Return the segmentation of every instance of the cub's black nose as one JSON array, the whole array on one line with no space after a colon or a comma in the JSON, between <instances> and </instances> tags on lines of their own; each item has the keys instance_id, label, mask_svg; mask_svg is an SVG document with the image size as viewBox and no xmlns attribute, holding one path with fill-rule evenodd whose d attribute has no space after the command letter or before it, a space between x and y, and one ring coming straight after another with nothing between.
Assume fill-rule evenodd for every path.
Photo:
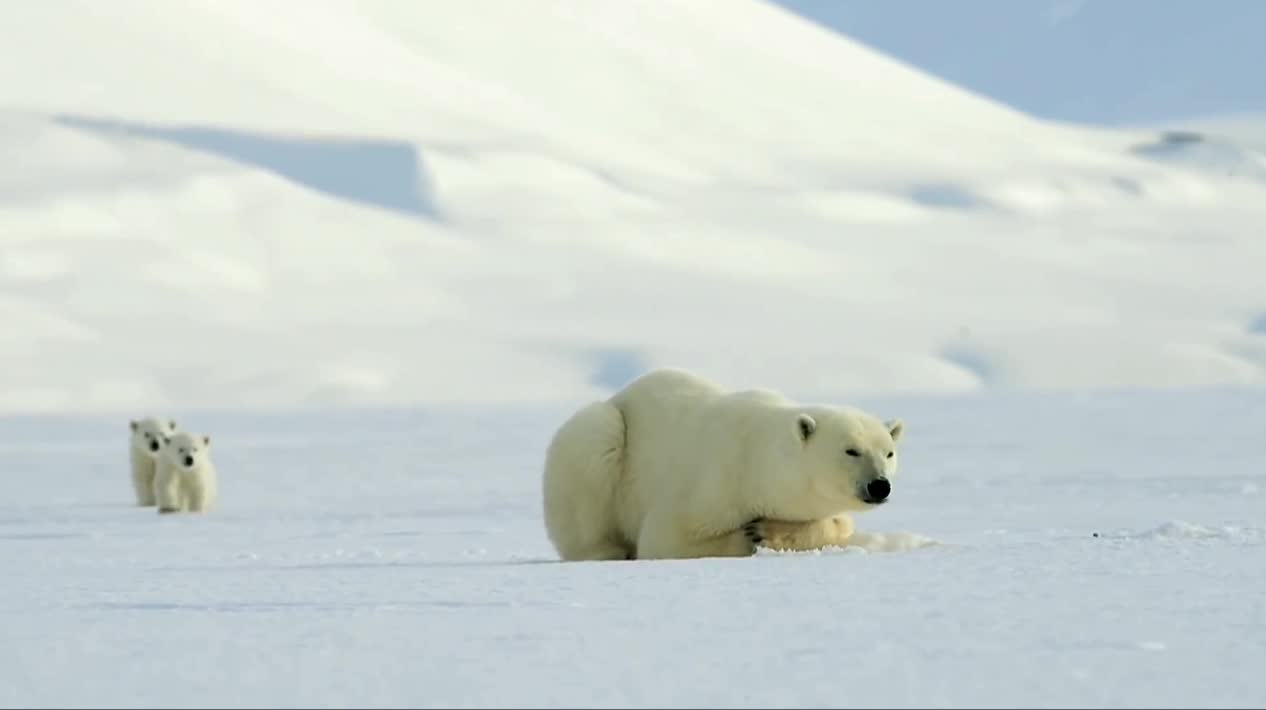
<instances>
[{"instance_id":1,"label":"cub's black nose","mask_svg":"<svg viewBox=\"0 0 1266 710\"><path fill-rule=\"evenodd\" d=\"M889 481L885 478L878 478L867 484L866 491L869 502L877 503L883 501L890 495L891 489Z\"/></svg>"},{"instance_id":2,"label":"cub's black nose","mask_svg":"<svg viewBox=\"0 0 1266 710\"><path fill-rule=\"evenodd\" d=\"M194 463L194 460L192 456L186 456L184 459L184 465L187 467L192 467Z\"/></svg>"},{"instance_id":3,"label":"cub's black nose","mask_svg":"<svg viewBox=\"0 0 1266 710\"><path fill-rule=\"evenodd\" d=\"M151 451L156 452L158 451L160 447L158 441L152 441L149 447Z\"/></svg>"}]
</instances>

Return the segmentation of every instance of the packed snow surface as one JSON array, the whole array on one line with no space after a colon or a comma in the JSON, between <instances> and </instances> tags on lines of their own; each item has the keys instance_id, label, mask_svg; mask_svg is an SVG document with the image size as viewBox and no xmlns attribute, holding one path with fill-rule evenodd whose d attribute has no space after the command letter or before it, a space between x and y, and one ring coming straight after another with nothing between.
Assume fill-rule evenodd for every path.
<instances>
[{"instance_id":1,"label":"packed snow surface","mask_svg":"<svg viewBox=\"0 0 1266 710\"><path fill-rule=\"evenodd\" d=\"M543 532L538 477L546 437L571 406L425 409L268 415L229 412L183 416L181 425L211 434L224 500L215 515L161 516L130 504L125 422L101 417L0 418L0 470L18 486L0 505L0 705L8 707L470 707L1123 707L1260 707L1266 700L1266 529L1265 398L1256 393L1210 392L867 399L862 404L907 421L902 467L890 505L856 517L864 547L732 559L559 563Z\"/></svg>"}]
</instances>

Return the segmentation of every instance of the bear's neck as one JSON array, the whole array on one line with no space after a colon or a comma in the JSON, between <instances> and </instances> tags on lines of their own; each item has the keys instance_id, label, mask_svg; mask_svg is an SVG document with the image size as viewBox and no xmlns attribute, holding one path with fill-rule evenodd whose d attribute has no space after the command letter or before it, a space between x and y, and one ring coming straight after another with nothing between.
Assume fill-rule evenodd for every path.
<instances>
[{"instance_id":1,"label":"bear's neck","mask_svg":"<svg viewBox=\"0 0 1266 710\"><path fill-rule=\"evenodd\" d=\"M799 469L799 451L794 451L771 452L760 460L752 460L753 465L746 469L748 478L743 482L745 489L744 500L753 502L757 508L749 512L758 517L791 521L808 521L830 517L844 511L844 506L829 492L816 489L812 478L804 475Z\"/></svg>"},{"instance_id":2,"label":"bear's neck","mask_svg":"<svg viewBox=\"0 0 1266 710\"><path fill-rule=\"evenodd\" d=\"M803 501L810 497L803 481L782 463L785 459L779 456L765 456L764 460L754 461L745 469L747 477L742 483L744 491L741 497L753 507L746 512L755 517L783 520L794 520L807 519Z\"/></svg>"}]
</instances>

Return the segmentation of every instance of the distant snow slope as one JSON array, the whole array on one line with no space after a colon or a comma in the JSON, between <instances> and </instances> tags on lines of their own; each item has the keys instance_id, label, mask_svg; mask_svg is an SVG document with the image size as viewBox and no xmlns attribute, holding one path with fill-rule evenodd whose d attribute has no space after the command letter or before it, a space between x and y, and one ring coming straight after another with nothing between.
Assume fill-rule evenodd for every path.
<instances>
[{"instance_id":1,"label":"distant snow slope","mask_svg":"<svg viewBox=\"0 0 1266 710\"><path fill-rule=\"evenodd\" d=\"M772 0L780 5L935 75L1027 112L1051 119L1114 124L1183 120L1204 116L1266 110L1266 83L1260 79L1260 67L1266 64L1266 46L1261 36L1266 23L1266 5L1256 0L1078 0L957 0L951 4L918 0Z\"/></svg>"},{"instance_id":2,"label":"distant snow slope","mask_svg":"<svg viewBox=\"0 0 1266 710\"><path fill-rule=\"evenodd\" d=\"M654 364L693 367L734 386L766 384L833 397L868 391L959 391L987 387L1072 387L1266 382L1266 343L1256 325L1266 313L1266 244L1259 237L1266 211L1263 182L1136 155L1154 131L1097 132L1050 125L917 72L772 4L731 0L678 3L333 0L305 5L185 0L0 4L0 163L0 410L12 411L116 410L538 400L595 396Z\"/></svg>"},{"instance_id":3,"label":"distant snow slope","mask_svg":"<svg viewBox=\"0 0 1266 710\"><path fill-rule=\"evenodd\" d=\"M1266 564L1265 398L1258 392L866 399L864 405L910 424L890 504L856 518L859 530L888 543L930 538L938 544L916 547L902 544L730 559L559 564L540 523L539 470L545 438L571 405L383 410L352 413L179 413L183 426L211 433L223 494L218 512L200 517L163 516L131 505L123 422L114 416L0 418L0 471L23 480L0 504L0 707L566 707L1261 707L1266 700Z\"/></svg>"}]
</instances>

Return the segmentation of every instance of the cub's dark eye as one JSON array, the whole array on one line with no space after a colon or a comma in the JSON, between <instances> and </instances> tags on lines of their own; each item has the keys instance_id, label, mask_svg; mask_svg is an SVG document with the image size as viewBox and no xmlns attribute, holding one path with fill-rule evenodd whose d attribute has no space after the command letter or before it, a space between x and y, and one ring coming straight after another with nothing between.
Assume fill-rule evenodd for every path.
<instances>
[{"instance_id":1,"label":"cub's dark eye","mask_svg":"<svg viewBox=\"0 0 1266 710\"><path fill-rule=\"evenodd\" d=\"M860 453L858 450L849 448L845 452L848 456L855 457L859 457Z\"/></svg>"},{"instance_id":2,"label":"cub's dark eye","mask_svg":"<svg viewBox=\"0 0 1266 710\"><path fill-rule=\"evenodd\" d=\"M886 454L886 458L890 459L893 458L894 454L894 452L891 452L891 451Z\"/></svg>"}]
</instances>

